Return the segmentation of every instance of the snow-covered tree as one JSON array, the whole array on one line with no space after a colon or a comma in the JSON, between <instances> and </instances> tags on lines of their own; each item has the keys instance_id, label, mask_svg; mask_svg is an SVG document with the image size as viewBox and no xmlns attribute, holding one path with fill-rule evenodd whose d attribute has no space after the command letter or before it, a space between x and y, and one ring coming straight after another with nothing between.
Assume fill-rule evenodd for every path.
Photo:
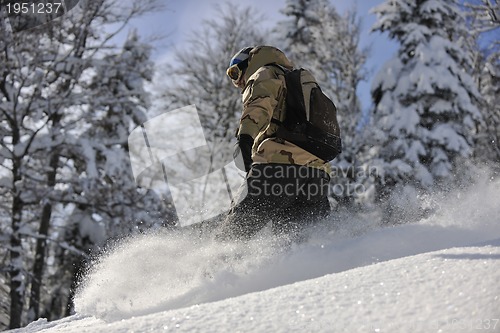
<instances>
[{"instance_id":1,"label":"snow-covered tree","mask_svg":"<svg viewBox=\"0 0 500 333\"><path fill-rule=\"evenodd\" d=\"M136 31L131 31L120 53L106 55L94 64L95 74L88 83L89 94L87 95L88 101L89 117L85 117L86 130L80 134L77 140L79 156L74 156L75 161L80 158L84 169L77 168L86 175L85 181L81 183L81 191L88 193L86 198L97 214L105 220L106 232L108 236L132 232L139 224L143 227L172 217L162 210L153 192L137 189L132 173L128 152L128 136L132 130L147 120L146 111L150 106L149 96L144 89L144 82L153 79L153 64L150 58L150 46L140 41Z\"/></svg>"},{"instance_id":2,"label":"snow-covered tree","mask_svg":"<svg viewBox=\"0 0 500 333\"><path fill-rule=\"evenodd\" d=\"M500 64L499 57L488 57L485 63L481 74L480 89L485 102L481 109L485 121L483 126L479 127L479 137L478 148L481 147L483 151L479 158L493 163L492 165L498 169L500 162Z\"/></svg>"},{"instance_id":3,"label":"snow-covered tree","mask_svg":"<svg viewBox=\"0 0 500 333\"><path fill-rule=\"evenodd\" d=\"M216 17L202 22L200 28L194 32L188 40L187 45L177 50L172 62L161 64L155 82L157 93L155 100L155 110L169 111L194 104L196 108L208 147L205 152L206 160L199 160L201 153L195 157L187 155L180 161L187 171L197 172L201 169L205 172L209 173L227 164L232 158L235 135L242 109L241 94L232 84L226 73L231 58L236 52L245 47L265 44L264 34L257 23L263 20L258 12L250 8L244 8L232 5L230 9L226 7L217 7L214 11ZM203 194L211 191L205 187Z\"/></svg>"},{"instance_id":4,"label":"snow-covered tree","mask_svg":"<svg viewBox=\"0 0 500 333\"><path fill-rule=\"evenodd\" d=\"M6 274L9 281L10 311L10 328L18 327L25 321L36 319L40 313L51 313L53 304L68 302L57 298L65 295L50 294L54 286L50 284L49 275L60 277L76 262L69 262L67 266L56 266L62 261L50 256L74 253L80 256L89 248L77 248L78 238L83 238L104 226L104 238L118 233L117 224L121 231L133 229L137 223L152 224L165 211L158 197L135 186L127 160L127 131L144 121L139 115L146 107L142 82L151 78L151 67L148 57L148 49L132 34L122 51L116 50L111 41L132 18L156 7L155 0L146 1L127 7L116 1L100 0L83 3L62 18L35 29L14 32L9 28L7 20L1 18L0 43L0 156L1 162L0 178L1 206L2 238L8 240L8 260L2 264L1 274ZM68 216L78 207L92 224L82 225L83 217L70 223ZM56 278L51 281L68 289L71 281ZM64 229L74 229L76 233L65 233ZM102 28L108 24L114 25L108 30Z\"/></svg>"},{"instance_id":5,"label":"snow-covered tree","mask_svg":"<svg viewBox=\"0 0 500 333\"><path fill-rule=\"evenodd\" d=\"M468 158L472 152L476 128L481 121L481 115L477 105L481 97L471 76L472 66L470 55L463 46L466 29L464 17L455 0L389 0L373 9L378 18L373 30L388 33L390 37L400 43L400 47L396 55L382 67L372 83L372 96L374 104L373 121L371 125L373 141L376 151L373 162L381 167L379 195L383 197L397 184L409 184L422 188L427 188L438 182L453 179L455 162L458 157Z\"/></svg>"},{"instance_id":6,"label":"snow-covered tree","mask_svg":"<svg viewBox=\"0 0 500 333\"><path fill-rule=\"evenodd\" d=\"M479 89L483 98L483 102L480 109L485 121L479 128L477 138L478 142L475 152L475 156L479 161L493 162L492 166L498 166L500 161L500 46L500 40L494 37L500 33L500 2L488 0L467 1L464 4L468 18L468 24L471 43L473 46L471 51L475 56L475 71L474 76Z\"/></svg>"},{"instance_id":7,"label":"snow-covered tree","mask_svg":"<svg viewBox=\"0 0 500 333\"><path fill-rule=\"evenodd\" d=\"M202 23L200 28L192 34L186 46L176 52L174 61L162 65L156 80L159 86L158 102L162 109L170 110L188 105L195 104L208 141L219 139L229 140L234 137L234 131L241 112L241 97L226 75L226 70L232 56L244 47L264 44L264 35L256 23L261 19L260 14L253 9L233 6L229 8L216 7L217 18L207 20ZM168 82L163 82L163 77L169 77Z\"/></svg>"},{"instance_id":8,"label":"snow-covered tree","mask_svg":"<svg viewBox=\"0 0 500 333\"><path fill-rule=\"evenodd\" d=\"M333 194L336 199L351 201L355 198L354 189L357 185L356 170L359 165L358 156L360 145L358 127L362 115L360 102L357 93L358 84L367 77L364 67L369 50L361 50L359 44L361 29L361 24L354 7L341 16L328 0L288 0L285 7L282 11L288 18L278 24L276 29L277 39L283 41L281 46L297 67L303 67L309 69L318 81L323 91L336 103L343 142L343 152L334 162Z\"/></svg>"},{"instance_id":9,"label":"snow-covered tree","mask_svg":"<svg viewBox=\"0 0 500 333\"><path fill-rule=\"evenodd\" d=\"M280 46L290 59L294 61L295 65L308 68L316 75L316 79L322 82L328 82L327 78L328 74L323 67L327 61L333 61L328 54L323 53L325 45L319 45L326 40L332 48L337 31L334 27L335 21L339 19L339 15L333 8L328 0L286 0L284 8L280 11L288 18L277 23L275 31L279 37L277 40L282 41Z\"/></svg>"},{"instance_id":10,"label":"snow-covered tree","mask_svg":"<svg viewBox=\"0 0 500 333\"><path fill-rule=\"evenodd\" d=\"M485 32L497 29L500 25L500 2L497 0L470 0L463 3L473 14L474 19L472 28L478 32ZM496 40L494 43L498 44L500 41Z\"/></svg>"}]
</instances>

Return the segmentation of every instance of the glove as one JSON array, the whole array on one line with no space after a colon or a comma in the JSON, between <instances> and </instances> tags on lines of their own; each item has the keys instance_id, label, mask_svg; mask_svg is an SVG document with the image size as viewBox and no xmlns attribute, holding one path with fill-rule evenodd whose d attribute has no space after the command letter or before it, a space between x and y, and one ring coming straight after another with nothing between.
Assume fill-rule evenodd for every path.
<instances>
[{"instance_id":1,"label":"glove","mask_svg":"<svg viewBox=\"0 0 500 333\"><path fill-rule=\"evenodd\" d=\"M254 141L250 135L246 134L243 134L238 137L238 141L235 147L233 157L235 161L236 166L241 170L247 172L250 170L252 163L252 149Z\"/></svg>"}]
</instances>

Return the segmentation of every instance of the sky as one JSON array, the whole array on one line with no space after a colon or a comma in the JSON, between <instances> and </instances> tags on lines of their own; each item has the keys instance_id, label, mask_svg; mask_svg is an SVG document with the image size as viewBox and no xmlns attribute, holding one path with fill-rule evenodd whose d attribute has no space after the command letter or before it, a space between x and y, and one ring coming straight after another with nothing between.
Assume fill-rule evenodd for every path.
<instances>
[{"instance_id":1,"label":"sky","mask_svg":"<svg viewBox=\"0 0 500 333\"><path fill-rule=\"evenodd\" d=\"M153 43L155 49L153 55L154 60L160 62L167 62L172 61L175 49L183 47L191 33L200 29L202 21L217 16L217 6L227 6L232 3L224 0L194 0L174 1L164 0L164 10L153 13L132 21L131 26L137 29L142 38L154 35L165 35L164 39ZM369 13L370 9L383 2L383 0L369 0L354 2L350 0L331 0L333 4L341 14L356 3L362 23L361 47L371 46L371 53L366 65L369 72L369 77L367 81L360 84L358 92L365 112L370 105L370 96L369 92L371 79L386 61L390 59L397 49L397 45L384 34L369 32L376 20L376 16ZM263 28L271 28L277 22L286 18L279 12L285 6L285 0L254 0L252 1L238 1L237 5L241 7L253 7L263 14L266 20L262 21Z\"/></svg>"}]
</instances>

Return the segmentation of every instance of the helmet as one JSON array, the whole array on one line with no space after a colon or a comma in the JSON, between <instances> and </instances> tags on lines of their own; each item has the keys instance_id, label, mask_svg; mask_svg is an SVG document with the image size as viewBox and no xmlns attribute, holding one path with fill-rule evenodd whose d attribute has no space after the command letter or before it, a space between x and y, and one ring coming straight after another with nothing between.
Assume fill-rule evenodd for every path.
<instances>
[{"instance_id":1,"label":"helmet","mask_svg":"<svg viewBox=\"0 0 500 333\"><path fill-rule=\"evenodd\" d=\"M241 79L248 65L249 54L253 47L246 47L241 50L234 55L230 60L229 67L226 72L229 77L233 82L234 86L239 86L240 79Z\"/></svg>"},{"instance_id":2,"label":"helmet","mask_svg":"<svg viewBox=\"0 0 500 333\"><path fill-rule=\"evenodd\" d=\"M234 55L231 59L229 64L229 68L230 67L236 64L243 62L249 58L249 54L253 47L245 47Z\"/></svg>"}]
</instances>

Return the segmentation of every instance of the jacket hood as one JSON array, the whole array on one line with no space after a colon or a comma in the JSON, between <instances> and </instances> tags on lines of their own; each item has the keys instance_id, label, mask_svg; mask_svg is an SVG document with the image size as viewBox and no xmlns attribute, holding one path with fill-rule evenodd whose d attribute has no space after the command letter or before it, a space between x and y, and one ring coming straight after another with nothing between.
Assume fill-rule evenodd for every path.
<instances>
[{"instance_id":1,"label":"jacket hood","mask_svg":"<svg viewBox=\"0 0 500 333\"><path fill-rule=\"evenodd\" d=\"M245 73L245 79L247 79L253 75L257 70L263 66L274 63L280 65L289 69L293 69L293 64L285 55L282 51L274 47L270 46L257 46L251 50L249 56L248 67Z\"/></svg>"}]
</instances>

